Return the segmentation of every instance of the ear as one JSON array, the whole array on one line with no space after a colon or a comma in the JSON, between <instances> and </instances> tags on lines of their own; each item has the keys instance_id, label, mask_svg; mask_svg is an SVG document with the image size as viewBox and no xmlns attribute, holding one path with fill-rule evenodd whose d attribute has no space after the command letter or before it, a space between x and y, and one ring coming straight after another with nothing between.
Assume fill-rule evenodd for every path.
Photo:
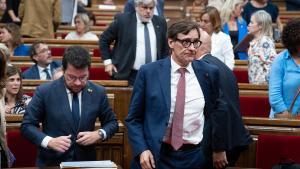
<instances>
[{"instance_id":1,"label":"ear","mask_svg":"<svg viewBox=\"0 0 300 169\"><path fill-rule=\"evenodd\" d=\"M175 41L169 38L168 39L168 44L171 49L175 48L173 47L175 42Z\"/></svg>"},{"instance_id":2,"label":"ear","mask_svg":"<svg viewBox=\"0 0 300 169\"><path fill-rule=\"evenodd\" d=\"M37 55L33 55L32 58L34 60L37 62L38 60L38 56Z\"/></svg>"}]
</instances>

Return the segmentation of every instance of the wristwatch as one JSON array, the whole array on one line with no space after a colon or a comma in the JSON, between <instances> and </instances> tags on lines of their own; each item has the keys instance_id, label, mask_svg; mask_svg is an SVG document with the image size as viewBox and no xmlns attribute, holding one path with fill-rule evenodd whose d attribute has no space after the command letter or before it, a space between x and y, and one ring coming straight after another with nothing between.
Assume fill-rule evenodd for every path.
<instances>
[{"instance_id":1,"label":"wristwatch","mask_svg":"<svg viewBox=\"0 0 300 169\"><path fill-rule=\"evenodd\" d=\"M99 139L104 140L104 134L102 130L100 129L99 128L98 133L101 138Z\"/></svg>"}]
</instances>

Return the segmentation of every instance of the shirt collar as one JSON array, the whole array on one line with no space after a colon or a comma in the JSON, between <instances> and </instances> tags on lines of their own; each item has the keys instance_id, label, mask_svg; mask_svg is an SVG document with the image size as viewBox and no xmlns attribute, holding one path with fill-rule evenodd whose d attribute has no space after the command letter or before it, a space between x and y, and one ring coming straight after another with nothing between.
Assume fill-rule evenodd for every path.
<instances>
[{"instance_id":1,"label":"shirt collar","mask_svg":"<svg viewBox=\"0 0 300 169\"><path fill-rule=\"evenodd\" d=\"M39 72L39 73L43 72L45 68L42 67L38 65L37 65ZM48 70L51 70L50 63L46 68L48 68Z\"/></svg>"},{"instance_id":2,"label":"shirt collar","mask_svg":"<svg viewBox=\"0 0 300 169\"><path fill-rule=\"evenodd\" d=\"M179 65L173 60L173 56L171 56L171 72L173 73L177 73L178 69L181 68L183 68ZM186 68L188 73L193 74L194 74L193 67L192 69L192 65L193 64L189 63Z\"/></svg>"}]
</instances>

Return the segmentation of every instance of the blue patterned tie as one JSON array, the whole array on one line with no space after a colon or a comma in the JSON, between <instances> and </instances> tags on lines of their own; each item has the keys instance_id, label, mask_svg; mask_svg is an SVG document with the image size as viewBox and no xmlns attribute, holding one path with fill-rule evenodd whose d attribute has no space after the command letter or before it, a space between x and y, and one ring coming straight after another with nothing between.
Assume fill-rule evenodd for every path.
<instances>
[{"instance_id":1,"label":"blue patterned tie","mask_svg":"<svg viewBox=\"0 0 300 169\"><path fill-rule=\"evenodd\" d=\"M76 129L78 128L79 123L80 119L79 104L78 94L77 93L73 93L72 108L72 114Z\"/></svg>"},{"instance_id":2,"label":"blue patterned tie","mask_svg":"<svg viewBox=\"0 0 300 169\"><path fill-rule=\"evenodd\" d=\"M46 80L51 80L51 77L48 71L48 68L46 68L42 71L46 73Z\"/></svg>"},{"instance_id":3,"label":"blue patterned tie","mask_svg":"<svg viewBox=\"0 0 300 169\"><path fill-rule=\"evenodd\" d=\"M147 26L148 22L143 22L144 26L144 31L145 47L145 63L150 63L152 61L151 52L151 47L150 42L149 31Z\"/></svg>"}]
</instances>

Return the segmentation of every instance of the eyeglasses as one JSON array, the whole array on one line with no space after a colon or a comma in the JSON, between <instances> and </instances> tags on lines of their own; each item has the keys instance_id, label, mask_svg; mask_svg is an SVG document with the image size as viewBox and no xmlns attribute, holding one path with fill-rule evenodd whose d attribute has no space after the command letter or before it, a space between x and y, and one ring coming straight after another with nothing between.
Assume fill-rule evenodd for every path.
<instances>
[{"instance_id":1,"label":"eyeglasses","mask_svg":"<svg viewBox=\"0 0 300 169\"><path fill-rule=\"evenodd\" d=\"M80 82L84 82L88 80L88 75L86 75L82 77L78 77L71 75L65 73L65 76L66 80L74 82L78 79Z\"/></svg>"},{"instance_id":2,"label":"eyeglasses","mask_svg":"<svg viewBox=\"0 0 300 169\"><path fill-rule=\"evenodd\" d=\"M202 42L203 41L201 41L198 39L197 39L193 41L190 40L192 39L178 39L176 38L175 40L181 43L184 48L189 48L192 43L194 47L195 48L199 48L201 46Z\"/></svg>"},{"instance_id":3,"label":"eyeglasses","mask_svg":"<svg viewBox=\"0 0 300 169\"><path fill-rule=\"evenodd\" d=\"M51 50L49 48L45 48L43 49L38 52L37 53L37 54L46 53L47 51L47 53Z\"/></svg>"}]
</instances>

